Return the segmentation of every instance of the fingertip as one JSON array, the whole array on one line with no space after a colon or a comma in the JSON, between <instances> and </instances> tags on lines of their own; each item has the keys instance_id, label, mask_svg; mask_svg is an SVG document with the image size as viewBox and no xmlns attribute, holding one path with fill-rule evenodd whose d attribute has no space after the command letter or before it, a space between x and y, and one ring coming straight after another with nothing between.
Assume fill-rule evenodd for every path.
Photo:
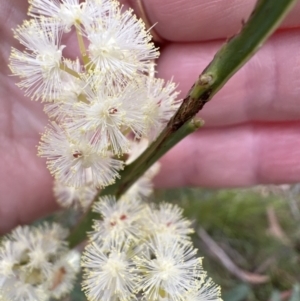
<instances>
[{"instance_id":1,"label":"fingertip","mask_svg":"<svg viewBox=\"0 0 300 301\"><path fill-rule=\"evenodd\" d=\"M122 4L133 8L138 16L144 19L150 28L155 23L155 32L163 41L188 42L205 41L219 39L226 39L235 34L241 29L243 22L248 19L255 5L256 0L247 0L243 1L237 0L213 0L209 1L201 0L145 0L121 0ZM300 21L299 17L300 7L300 3L298 3L288 16L281 26L283 28L300 27Z\"/></svg>"}]
</instances>

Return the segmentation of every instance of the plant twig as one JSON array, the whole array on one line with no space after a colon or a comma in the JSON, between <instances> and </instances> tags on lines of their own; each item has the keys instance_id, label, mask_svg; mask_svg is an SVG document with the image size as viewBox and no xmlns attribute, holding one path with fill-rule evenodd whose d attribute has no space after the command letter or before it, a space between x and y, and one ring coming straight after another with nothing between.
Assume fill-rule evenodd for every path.
<instances>
[{"instance_id":1,"label":"plant twig","mask_svg":"<svg viewBox=\"0 0 300 301\"><path fill-rule=\"evenodd\" d=\"M182 106L172 119L169 125L176 128L181 126L185 122L194 116L224 85L259 49L267 39L275 30L279 25L286 15L298 0L258 0L256 5L248 21L243 26L240 33L228 40L215 55L213 60L205 69L199 77L184 100Z\"/></svg>"},{"instance_id":2,"label":"plant twig","mask_svg":"<svg viewBox=\"0 0 300 301\"><path fill-rule=\"evenodd\" d=\"M282 229L277 217L275 210L273 206L269 206L266 211L269 224L269 228L268 230L269 234L276 238L277 239L285 245L290 246L291 246L291 243L289 239Z\"/></svg>"},{"instance_id":3,"label":"plant twig","mask_svg":"<svg viewBox=\"0 0 300 301\"><path fill-rule=\"evenodd\" d=\"M264 275L256 274L251 273L243 270L236 266L233 262L227 255L218 245L208 234L204 229L200 227L197 232L198 235L201 239L207 246L210 250L219 260L226 269L241 280L252 284L260 284L265 283L269 281L269 277Z\"/></svg>"},{"instance_id":4,"label":"plant twig","mask_svg":"<svg viewBox=\"0 0 300 301\"><path fill-rule=\"evenodd\" d=\"M191 126L191 120L216 93L220 90L233 74L249 60L274 31L289 11L298 0L258 0L254 10L249 19L238 34L226 42L216 54L213 60L202 73L187 95L177 113L173 116L164 130L155 142L134 162L126 167L120 174L121 178L117 180L115 184L104 189L100 194L105 195L110 194L119 196L127 190L134 182L142 174L169 149L185 137L185 128ZM81 242L85 237L85 232L90 231L94 214L89 212L78 225L69 238L69 242L72 247Z\"/></svg>"}]
</instances>

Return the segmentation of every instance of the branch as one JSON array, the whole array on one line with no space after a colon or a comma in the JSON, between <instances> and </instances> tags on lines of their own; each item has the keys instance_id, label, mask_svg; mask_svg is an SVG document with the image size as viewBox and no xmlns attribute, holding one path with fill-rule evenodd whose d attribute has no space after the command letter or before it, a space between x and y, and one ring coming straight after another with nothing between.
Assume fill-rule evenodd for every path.
<instances>
[{"instance_id":1,"label":"branch","mask_svg":"<svg viewBox=\"0 0 300 301\"><path fill-rule=\"evenodd\" d=\"M228 256L224 251L207 233L203 228L199 228L197 232L198 235L201 239L207 246L210 249L211 253L215 255L226 269L241 280L249 283L256 284L260 284L265 283L269 281L269 277L264 275L256 274L251 273L243 270L236 266L234 263Z\"/></svg>"},{"instance_id":2,"label":"branch","mask_svg":"<svg viewBox=\"0 0 300 301\"><path fill-rule=\"evenodd\" d=\"M267 39L275 30L290 10L296 4L297 0L258 0L258 1L248 21L243 26L239 34L229 39L216 54L211 63L207 66L193 86L185 99L181 107L170 122L173 127L179 127L185 122L194 116L224 85L259 49Z\"/></svg>"},{"instance_id":3,"label":"branch","mask_svg":"<svg viewBox=\"0 0 300 301\"><path fill-rule=\"evenodd\" d=\"M101 195L111 195L120 196L155 162L171 148L189 134L193 132L201 126L201 122L197 121L195 123L192 119L215 94L220 90L233 74L245 64L258 50L266 40L275 30L297 0L258 0L258 1L249 19L238 34L225 43L217 53L212 61L202 73L187 95L178 111L171 119L166 127L160 135L138 159L128 166L120 173L120 177L115 184L107 187L96 196L95 201ZM70 234L69 241L71 247L75 246L86 238L86 232L91 230L93 219L99 216L89 211L83 218L74 231Z\"/></svg>"},{"instance_id":4,"label":"branch","mask_svg":"<svg viewBox=\"0 0 300 301\"><path fill-rule=\"evenodd\" d=\"M271 235L282 243L287 246L291 246L291 242L281 227L281 226L278 220L274 207L272 205L268 207L266 212L269 225L268 233Z\"/></svg>"}]
</instances>

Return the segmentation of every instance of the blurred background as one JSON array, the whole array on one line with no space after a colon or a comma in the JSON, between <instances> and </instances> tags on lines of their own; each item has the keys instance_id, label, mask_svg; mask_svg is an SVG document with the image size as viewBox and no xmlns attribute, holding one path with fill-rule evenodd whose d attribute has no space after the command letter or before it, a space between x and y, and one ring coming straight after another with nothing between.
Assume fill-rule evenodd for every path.
<instances>
[{"instance_id":1,"label":"blurred background","mask_svg":"<svg viewBox=\"0 0 300 301\"><path fill-rule=\"evenodd\" d=\"M196 231L194 235L194 244L198 249L199 255L204 257L203 264L209 276L222 287L222 296L224 301L272 301L285 300L300 301L300 295L299 289L300 277L300 185L287 186L261 186L249 189L227 190L183 189L156 191L156 198L176 203L184 208L186 216L194 221L194 227Z\"/></svg>"}]
</instances>

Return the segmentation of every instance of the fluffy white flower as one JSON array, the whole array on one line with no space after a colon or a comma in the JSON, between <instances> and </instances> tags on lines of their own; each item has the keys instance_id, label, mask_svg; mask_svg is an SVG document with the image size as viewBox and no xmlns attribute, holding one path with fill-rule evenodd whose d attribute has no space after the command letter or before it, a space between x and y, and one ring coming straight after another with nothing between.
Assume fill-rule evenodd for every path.
<instances>
[{"instance_id":1,"label":"fluffy white flower","mask_svg":"<svg viewBox=\"0 0 300 301\"><path fill-rule=\"evenodd\" d=\"M92 243L86 247L86 249L83 255L82 265L85 269L84 279L82 286L89 300L94 301L103 300L117 301L115 300L125 301L130 300L134 295L135 290L138 277L136 270L132 262L129 247L128 241L125 245L119 243L115 245L108 251L103 251L96 243Z\"/></svg>"},{"instance_id":2,"label":"fluffy white flower","mask_svg":"<svg viewBox=\"0 0 300 301\"><path fill-rule=\"evenodd\" d=\"M92 240L105 247L108 247L116 242L122 243L129 239L135 241L142 239L143 235L141 229L143 213L145 206L140 201L133 199L122 198L118 201L112 196L103 196L94 205L94 211L100 214L103 220L96 220L93 226L94 230L91 235Z\"/></svg>"},{"instance_id":3,"label":"fluffy white flower","mask_svg":"<svg viewBox=\"0 0 300 301\"><path fill-rule=\"evenodd\" d=\"M89 56L91 61L90 66L97 74L104 75L104 80L106 84L110 84L113 91L118 84L122 86L139 74L147 72L150 61L158 57L157 49L154 48L154 44L150 42L151 37L148 31L146 31L144 23L136 18L132 10L128 10L122 13L120 7L114 6L106 15L86 31L86 35L90 43L88 47Z\"/></svg>"},{"instance_id":4,"label":"fluffy white flower","mask_svg":"<svg viewBox=\"0 0 300 301\"><path fill-rule=\"evenodd\" d=\"M4 240L2 244L0 251L0 288L1 288L6 280L6 278L13 277L14 275L14 267L22 256L24 251L26 250L26 246L24 245L21 249L19 244L19 248L15 248L15 244L9 240Z\"/></svg>"},{"instance_id":5,"label":"fluffy white flower","mask_svg":"<svg viewBox=\"0 0 300 301\"><path fill-rule=\"evenodd\" d=\"M33 272L38 269L40 270L43 275L48 276L52 271L52 264L54 260L67 251L67 247L64 241L68 235L68 231L60 226L59 224L48 224L46 223L31 229L28 226L27 228L30 234L27 239L27 245L26 253L28 258L28 262L25 268ZM11 235L11 239L17 240L21 235L20 231L17 236L13 234Z\"/></svg>"},{"instance_id":6,"label":"fluffy white flower","mask_svg":"<svg viewBox=\"0 0 300 301\"><path fill-rule=\"evenodd\" d=\"M10 57L10 67L13 74L18 76L22 79L18 86L25 90L25 95L31 96L34 99L51 100L56 99L62 87L60 63L61 64L62 58L62 49L66 46L60 46L61 31L58 25L54 23L52 24L43 19L39 21L34 19L28 21L24 21L23 25L18 27L14 32L16 37L26 48L27 49L23 52L13 48Z\"/></svg>"},{"instance_id":7,"label":"fluffy white flower","mask_svg":"<svg viewBox=\"0 0 300 301\"><path fill-rule=\"evenodd\" d=\"M145 130L144 116L142 112L140 103L143 92L140 87L134 84L129 84L120 94L112 95L107 95L101 91L94 92L92 89L87 91L87 103L83 102L78 103L72 107L72 117L65 119L64 127L71 133L80 131L95 149L97 152L106 151L110 147L114 154L120 155L129 151L130 142L126 136L127 131L133 131L137 137Z\"/></svg>"},{"instance_id":8,"label":"fluffy white flower","mask_svg":"<svg viewBox=\"0 0 300 301\"><path fill-rule=\"evenodd\" d=\"M30 230L32 232L37 236L44 236L51 241L51 245L55 245L55 248L58 249L62 247L64 248L66 243L64 242L67 237L69 233L69 231L58 224L56 223L48 224L50 223L45 223L43 224L38 226ZM51 249L50 247L49 250Z\"/></svg>"},{"instance_id":9,"label":"fluffy white flower","mask_svg":"<svg viewBox=\"0 0 300 301\"><path fill-rule=\"evenodd\" d=\"M192 248L191 244L183 244L169 236L157 236L148 243L149 251L144 252L143 255L139 255L134 258L134 262L141 271L141 279L139 282L139 290L143 291L145 296L149 300L159 300L163 298L166 298L171 301L177 301L182 300L185 293L195 288L194 281L199 278L204 273L202 269L201 259L195 257L197 250Z\"/></svg>"},{"instance_id":10,"label":"fluffy white flower","mask_svg":"<svg viewBox=\"0 0 300 301\"><path fill-rule=\"evenodd\" d=\"M48 301L49 299L49 294L39 285L34 286L21 280L15 280L10 279L5 282L5 286L2 289L1 293L3 297L4 301Z\"/></svg>"},{"instance_id":11,"label":"fluffy white flower","mask_svg":"<svg viewBox=\"0 0 300 301\"><path fill-rule=\"evenodd\" d=\"M57 272L57 268L63 258L66 263L68 251L65 241L60 240L66 237L67 231L62 228L57 224L49 224L45 223L38 227L32 228L27 226L16 228L11 234L4 238L0 246L0 295L6 301L48 301L52 295L53 284L53 280ZM74 286L64 277L56 278L57 286L67 287L69 292ZM78 270L73 271L72 277L74 278ZM56 296L59 295L57 291Z\"/></svg>"},{"instance_id":12,"label":"fluffy white flower","mask_svg":"<svg viewBox=\"0 0 300 301\"><path fill-rule=\"evenodd\" d=\"M90 185L89 185L77 188L71 186L67 186L62 184L58 181L54 181L54 187L53 189L55 198L59 205L65 208L69 208L71 207L75 209L80 209L84 211L87 209L92 202L98 190Z\"/></svg>"},{"instance_id":13,"label":"fluffy white flower","mask_svg":"<svg viewBox=\"0 0 300 301\"><path fill-rule=\"evenodd\" d=\"M80 23L84 15L84 12L82 8L85 5L79 3L79 0L62 0L62 3L58 0L29 0L30 7L29 8L29 15L37 18L41 17L41 15L49 17L55 19L57 19L60 24L65 28L65 31L69 31L72 25L74 25L78 22Z\"/></svg>"},{"instance_id":14,"label":"fluffy white flower","mask_svg":"<svg viewBox=\"0 0 300 301\"><path fill-rule=\"evenodd\" d=\"M213 282L211 278L207 278L205 274L201 279L195 281L195 289L190 291L185 294L183 300L186 301L222 301L221 294L221 288Z\"/></svg>"},{"instance_id":15,"label":"fluffy white flower","mask_svg":"<svg viewBox=\"0 0 300 301\"><path fill-rule=\"evenodd\" d=\"M81 69L82 67L78 59L74 61L69 60L65 59L62 66L62 70L67 71L61 73L62 88L56 93L57 99L53 99L53 102L49 102L44 105L44 110L51 120L59 124L63 122L68 116L72 115L72 107L78 102L83 101L87 101L85 93L86 85L85 81L81 78L84 77ZM74 74L67 73L69 72L74 72Z\"/></svg>"},{"instance_id":16,"label":"fluffy white flower","mask_svg":"<svg viewBox=\"0 0 300 301\"><path fill-rule=\"evenodd\" d=\"M63 27L66 32L70 31L73 25L79 28L83 24L88 25L94 22L94 19L104 16L107 12L111 6L115 5L114 1L104 0L91 0L84 2L77 0L29 0L30 7L29 8L29 15L35 18L47 17L56 20Z\"/></svg>"},{"instance_id":17,"label":"fluffy white flower","mask_svg":"<svg viewBox=\"0 0 300 301\"><path fill-rule=\"evenodd\" d=\"M149 234L154 233L158 235L164 235L175 238L183 243L188 241L191 239L188 235L194 232L191 226L191 221L183 217L183 210L176 205L163 202L159 204L158 210L153 206L149 206L147 209L146 219L147 223L145 226Z\"/></svg>"},{"instance_id":18,"label":"fluffy white flower","mask_svg":"<svg viewBox=\"0 0 300 301\"><path fill-rule=\"evenodd\" d=\"M181 100L177 100L178 93L176 90L177 86L171 81L165 82L164 80L149 76L144 78L147 94L146 98L147 100L145 106L144 104L145 116L147 117L148 131L146 137L151 141L155 140L171 118L179 108Z\"/></svg>"},{"instance_id":19,"label":"fluffy white flower","mask_svg":"<svg viewBox=\"0 0 300 301\"><path fill-rule=\"evenodd\" d=\"M124 167L122 161L111 158L107 155L97 153L84 139L79 140L74 140L56 124L53 122L51 126L42 137L39 147L39 155L43 157L47 157L47 165L50 171L55 177L59 181L65 185L69 186L80 187L91 184L96 187L102 187L113 183L118 175L118 171Z\"/></svg>"}]
</instances>

